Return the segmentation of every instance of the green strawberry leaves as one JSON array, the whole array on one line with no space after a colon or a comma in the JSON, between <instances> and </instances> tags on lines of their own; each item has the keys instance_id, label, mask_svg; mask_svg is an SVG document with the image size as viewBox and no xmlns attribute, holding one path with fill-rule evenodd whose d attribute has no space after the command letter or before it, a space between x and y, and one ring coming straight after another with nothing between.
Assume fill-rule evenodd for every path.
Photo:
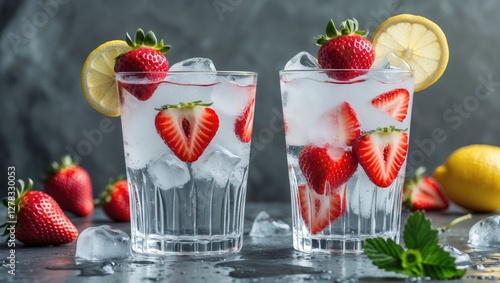
<instances>
[{"instance_id":1,"label":"green strawberry leaves","mask_svg":"<svg viewBox=\"0 0 500 283\"><path fill-rule=\"evenodd\" d=\"M407 275L411 277L428 277L439 280L462 278L466 271L457 269L454 258L447 252L442 249L438 244L438 231L433 229L430 220L427 219L424 212L414 212L408 219L405 226L403 237L407 250L405 250L391 239L385 239L380 237L367 239L364 247L365 253L375 266L385 270Z\"/></svg>"}]
</instances>

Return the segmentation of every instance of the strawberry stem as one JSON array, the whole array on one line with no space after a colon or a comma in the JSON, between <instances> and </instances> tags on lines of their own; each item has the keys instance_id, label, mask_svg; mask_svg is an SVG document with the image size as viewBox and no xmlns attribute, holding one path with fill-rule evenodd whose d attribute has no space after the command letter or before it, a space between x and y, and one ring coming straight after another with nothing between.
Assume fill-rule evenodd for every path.
<instances>
[{"instance_id":1,"label":"strawberry stem","mask_svg":"<svg viewBox=\"0 0 500 283\"><path fill-rule=\"evenodd\" d=\"M472 218L472 215L470 214L466 214L451 221L448 225L442 226L437 228L437 230L441 233L445 232L451 228L455 225L463 221L468 220Z\"/></svg>"},{"instance_id":2,"label":"strawberry stem","mask_svg":"<svg viewBox=\"0 0 500 283\"><path fill-rule=\"evenodd\" d=\"M344 21L339 25L339 29L337 29L332 19L328 23L326 28L325 35L320 35L314 39L316 39L315 45L321 46L330 40L340 36L353 35L357 35L363 37L367 37L368 31L362 30L358 30L359 24L357 20L354 18L352 19L348 19Z\"/></svg>"},{"instance_id":3,"label":"strawberry stem","mask_svg":"<svg viewBox=\"0 0 500 283\"><path fill-rule=\"evenodd\" d=\"M203 101L202 100L199 100L195 101L186 103L184 102L180 102L177 104L168 104L164 105L159 108L155 108L155 110L160 111L168 109L191 109L197 106L209 107L210 106L214 103L213 102L207 103L203 103Z\"/></svg>"},{"instance_id":4,"label":"strawberry stem","mask_svg":"<svg viewBox=\"0 0 500 283\"><path fill-rule=\"evenodd\" d=\"M146 34L140 27L136 32L135 36L133 41L128 33L126 33L126 43L131 47L135 49L142 47L149 47L154 49L164 54L168 52L172 47L169 45L165 45L163 40L158 41L155 35L152 31L148 31Z\"/></svg>"}]
</instances>

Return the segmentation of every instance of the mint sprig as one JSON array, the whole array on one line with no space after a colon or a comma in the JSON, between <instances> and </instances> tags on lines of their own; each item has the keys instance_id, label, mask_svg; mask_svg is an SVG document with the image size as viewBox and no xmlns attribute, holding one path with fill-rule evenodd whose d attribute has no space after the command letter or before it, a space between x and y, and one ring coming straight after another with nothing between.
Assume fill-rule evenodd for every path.
<instances>
[{"instance_id":1,"label":"mint sprig","mask_svg":"<svg viewBox=\"0 0 500 283\"><path fill-rule=\"evenodd\" d=\"M380 237L367 239L364 246L365 253L375 266L385 270L407 275L411 277L427 277L437 280L456 279L460 278L465 274L466 270L457 269L454 258L447 252L442 249L438 244L438 231L433 229L430 220L426 218L424 212L415 212L410 215L405 225L403 237L406 246L406 250L400 245L396 243L391 239L385 239Z\"/></svg>"}]
</instances>

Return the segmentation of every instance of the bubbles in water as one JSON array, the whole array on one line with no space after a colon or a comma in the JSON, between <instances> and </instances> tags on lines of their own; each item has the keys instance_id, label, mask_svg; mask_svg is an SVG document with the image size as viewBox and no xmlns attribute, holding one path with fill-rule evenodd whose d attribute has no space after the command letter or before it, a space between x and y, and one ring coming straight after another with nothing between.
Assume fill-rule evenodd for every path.
<instances>
[{"instance_id":1,"label":"bubbles in water","mask_svg":"<svg viewBox=\"0 0 500 283\"><path fill-rule=\"evenodd\" d=\"M300 70L315 69L319 69L320 67L318 61L314 56L307 52L303 51L296 55L285 64L284 70Z\"/></svg>"},{"instance_id":2,"label":"bubbles in water","mask_svg":"<svg viewBox=\"0 0 500 283\"><path fill-rule=\"evenodd\" d=\"M469 243L476 246L495 247L500 247L500 215L496 215L481 220L474 224L471 228L469 232Z\"/></svg>"},{"instance_id":3,"label":"bubbles in water","mask_svg":"<svg viewBox=\"0 0 500 283\"><path fill-rule=\"evenodd\" d=\"M249 235L253 237L258 237L287 236L291 235L290 226L281 220L272 218L267 212L261 211L254 220L252 228Z\"/></svg>"},{"instance_id":4,"label":"bubbles in water","mask_svg":"<svg viewBox=\"0 0 500 283\"><path fill-rule=\"evenodd\" d=\"M178 187L182 186L190 180L190 176L188 168L186 164L178 159L172 152L163 155L158 159L153 161L146 166L152 181L156 187L164 190Z\"/></svg>"},{"instance_id":5,"label":"bubbles in water","mask_svg":"<svg viewBox=\"0 0 500 283\"><path fill-rule=\"evenodd\" d=\"M82 231L78 237L75 257L78 259L93 261L101 261L115 259L127 259L131 257L130 239L128 235L123 231L108 225L103 225L98 227L90 227Z\"/></svg>"}]
</instances>

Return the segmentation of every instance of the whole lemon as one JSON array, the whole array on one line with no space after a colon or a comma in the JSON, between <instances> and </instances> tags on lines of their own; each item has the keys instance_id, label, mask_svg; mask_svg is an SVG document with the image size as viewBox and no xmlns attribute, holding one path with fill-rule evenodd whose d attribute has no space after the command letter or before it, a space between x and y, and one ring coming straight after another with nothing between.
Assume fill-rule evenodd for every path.
<instances>
[{"instance_id":1,"label":"whole lemon","mask_svg":"<svg viewBox=\"0 0 500 283\"><path fill-rule=\"evenodd\" d=\"M458 205L466 209L476 212L492 212L500 208L500 147L488 145L475 144L473 145L465 146L458 149L451 154L443 165L437 167L433 174L433 176L442 186L449 199Z\"/></svg>"}]
</instances>

